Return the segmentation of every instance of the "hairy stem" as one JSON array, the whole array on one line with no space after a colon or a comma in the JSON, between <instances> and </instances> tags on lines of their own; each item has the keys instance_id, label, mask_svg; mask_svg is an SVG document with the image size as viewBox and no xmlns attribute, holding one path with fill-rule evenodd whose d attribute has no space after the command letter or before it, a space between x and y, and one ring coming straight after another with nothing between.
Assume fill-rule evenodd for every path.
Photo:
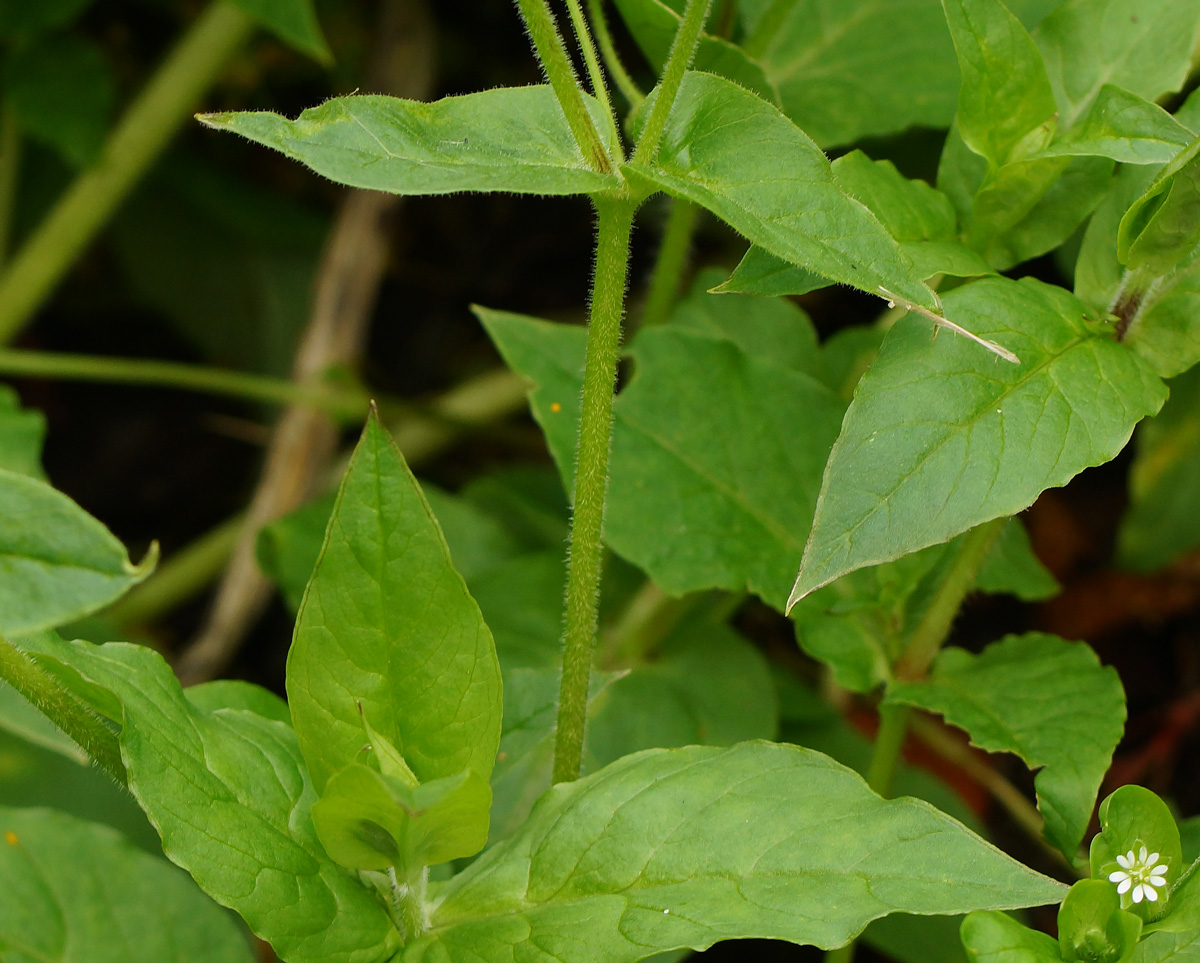
<instances>
[{"instance_id":1,"label":"hairy stem","mask_svg":"<svg viewBox=\"0 0 1200 963\"><path fill-rule=\"evenodd\" d=\"M369 401L365 392L358 388L303 384L280 378L191 364L145 359L123 358L0 348L0 374L132 385L149 385L185 389L272 404L306 404L343 420L355 420L365 416Z\"/></svg>"},{"instance_id":2,"label":"hairy stem","mask_svg":"<svg viewBox=\"0 0 1200 963\"><path fill-rule=\"evenodd\" d=\"M217 0L201 15L131 105L109 137L96 164L79 175L20 250L0 280L0 344L10 342L42 304L66 272L189 115L202 94L235 51L245 42L253 28L253 20L226 0Z\"/></svg>"},{"instance_id":3,"label":"hairy stem","mask_svg":"<svg viewBox=\"0 0 1200 963\"><path fill-rule=\"evenodd\" d=\"M689 0L672 45L671 50L660 81L655 101L635 149L633 162L650 163L654 161L665 126L684 76L693 59L712 0Z\"/></svg>"},{"instance_id":4,"label":"hairy stem","mask_svg":"<svg viewBox=\"0 0 1200 963\"><path fill-rule=\"evenodd\" d=\"M565 618L563 665L554 753L553 782L571 781L579 776L586 720L587 696L597 628L599 587L601 571L601 540L611 438L612 408L626 288L631 230L636 204L630 200L598 197L594 199L598 217L595 272L593 282L577 456Z\"/></svg>"},{"instance_id":5,"label":"hairy stem","mask_svg":"<svg viewBox=\"0 0 1200 963\"><path fill-rule=\"evenodd\" d=\"M588 0L588 11L594 35L605 64L615 84L632 108L636 108L646 97L626 69L617 52L603 7L603 0Z\"/></svg>"},{"instance_id":6,"label":"hairy stem","mask_svg":"<svg viewBox=\"0 0 1200 963\"><path fill-rule=\"evenodd\" d=\"M946 641L953 621L964 599L973 586L982 565L1008 520L1006 516L978 525L968 533L922 619L913 633L903 655L895 666L895 677L905 681L917 681L923 679L938 652Z\"/></svg>"},{"instance_id":7,"label":"hairy stem","mask_svg":"<svg viewBox=\"0 0 1200 963\"><path fill-rule=\"evenodd\" d=\"M582 154L596 171L613 174L614 168L603 141L592 120L552 12L546 0L516 0L535 50Z\"/></svg>"},{"instance_id":8,"label":"hairy stem","mask_svg":"<svg viewBox=\"0 0 1200 963\"><path fill-rule=\"evenodd\" d=\"M666 321L679 293L683 272L690 250L693 234L699 217L700 207L683 198L671 198L668 216L657 258L652 273L649 290L641 320L642 326L652 326Z\"/></svg>"},{"instance_id":9,"label":"hairy stem","mask_svg":"<svg viewBox=\"0 0 1200 963\"><path fill-rule=\"evenodd\" d=\"M579 0L566 0L573 28L588 74L592 92L599 102L608 120L610 141L618 155L615 159L618 163L624 162L617 119L612 106L605 77L600 65L595 42Z\"/></svg>"},{"instance_id":10,"label":"hairy stem","mask_svg":"<svg viewBox=\"0 0 1200 963\"><path fill-rule=\"evenodd\" d=\"M82 748L93 761L123 785L127 783L127 775L121 758L117 731L81 701L71 694L48 672L6 640L0 637L0 677L6 681Z\"/></svg>"}]
</instances>

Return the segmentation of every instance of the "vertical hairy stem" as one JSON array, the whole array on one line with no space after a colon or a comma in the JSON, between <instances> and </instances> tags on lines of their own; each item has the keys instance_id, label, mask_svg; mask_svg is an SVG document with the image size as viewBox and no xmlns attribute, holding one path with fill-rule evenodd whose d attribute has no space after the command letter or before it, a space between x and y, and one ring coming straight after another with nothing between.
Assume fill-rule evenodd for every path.
<instances>
[{"instance_id":1,"label":"vertical hairy stem","mask_svg":"<svg viewBox=\"0 0 1200 963\"><path fill-rule=\"evenodd\" d=\"M630 200L599 197L595 200L598 218L595 271L592 293L578 445L565 618L563 664L552 775L555 783L573 780L579 776L586 719L588 688L597 628L599 586L601 570L601 541L611 435L612 407L625 298L630 239L636 204Z\"/></svg>"},{"instance_id":2,"label":"vertical hairy stem","mask_svg":"<svg viewBox=\"0 0 1200 963\"><path fill-rule=\"evenodd\" d=\"M602 139L594 125L553 15L546 0L516 0L535 50L582 154L595 169L603 173L613 173L613 166Z\"/></svg>"},{"instance_id":3,"label":"vertical hairy stem","mask_svg":"<svg viewBox=\"0 0 1200 963\"><path fill-rule=\"evenodd\" d=\"M252 19L224 0L217 0L196 21L129 108L108 139L99 160L77 178L17 254L0 279L0 344L10 341L38 309L76 259L193 110L197 100L253 29Z\"/></svg>"},{"instance_id":4,"label":"vertical hairy stem","mask_svg":"<svg viewBox=\"0 0 1200 963\"><path fill-rule=\"evenodd\" d=\"M125 768L121 758L117 734L101 717L64 689L53 676L6 640L0 638L0 676L37 708L83 749L94 762L122 784L127 782Z\"/></svg>"},{"instance_id":5,"label":"vertical hairy stem","mask_svg":"<svg viewBox=\"0 0 1200 963\"><path fill-rule=\"evenodd\" d=\"M593 32L607 68L616 86L632 107L636 107L641 104L645 96L626 69L619 57L604 13L603 0L588 0L588 10Z\"/></svg>"},{"instance_id":6,"label":"vertical hairy stem","mask_svg":"<svg viewBox=\"0 0 1200 963\"><path fill-rule=\"evenodd\" d=\"M642 316L642 326L651 326L664 322L668 317L678 295L680 284L700 210L698 206L683 198L671 198L668 217L657 259L654 266L648 295Z\"/></svg>"},{"instance_id":7,"label":"vertical hairy stem","mask_svg":"<svg viewBox=\"0 0 1200 963\"><path fill-rule=\"evenodd\" d=\"M392 888L394 910L397 917L396 921L405 945L429 929L426 901L428 867L420 867L410 872L402 881L394 868L389 870L389 878Z\"/></svg>"},{"instance_id":8,"label":"vertical hairy stem","mask_svg":"<svg viewBox=\"0 0 1200 963\"><path fill-rule=\"evenodd\" d=\"M614 150L620 154L616 159L619 163L625 160L621 151L618 123L612 106L606 81L598 59L596 44L579 0L567 0L568 9L572 24L587 71L593 94L599 102L608 120L609 128L609 136Z\"/></svg>"},{"instance_id":9,"label":"vertical hairy stem","mask_svg":"<svg viewBox=\"0 0 1200 963\"><path fill-rule=\"evenodd\" d=\"M650 163L654 160L667 120L685 74L693 59L712 0L688 0L687 6L673 42L662 76L655 101L634 153L633 162Z\"/></svg>"}]
</instances>

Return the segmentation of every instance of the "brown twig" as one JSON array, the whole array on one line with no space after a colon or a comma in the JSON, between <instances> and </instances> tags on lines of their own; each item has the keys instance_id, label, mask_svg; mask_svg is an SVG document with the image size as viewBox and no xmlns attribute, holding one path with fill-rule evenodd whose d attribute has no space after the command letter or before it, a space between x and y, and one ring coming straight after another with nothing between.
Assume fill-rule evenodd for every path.
<instances>
[{"instance_id":1,"label":"brown twig","mask_svg":"<svg viewBox=\"0 0 1200 963\"><path fill-rule=\"evenodd\" d=\"M337 440L336 427L328 416L306 405L289 407L279 419L267 451L264 467L236 546L203 629L179 659L176 668L185 685L216 677L229 663L246 634L271 597L271 585L258 568L254 553L259 528L303 503L321 486ZM308 383L335 366L353 364L361 354L369 320L386 267L389 243L384 220L400 201L396 195L356 190L347 194L332 228L316 279L312 312L295 359L293 378ZM382 0L376 48L369 75L371 87L410 99L427 100L432 88L434 43L432 22L425 0Z\"/></svg>"}]
</instances>

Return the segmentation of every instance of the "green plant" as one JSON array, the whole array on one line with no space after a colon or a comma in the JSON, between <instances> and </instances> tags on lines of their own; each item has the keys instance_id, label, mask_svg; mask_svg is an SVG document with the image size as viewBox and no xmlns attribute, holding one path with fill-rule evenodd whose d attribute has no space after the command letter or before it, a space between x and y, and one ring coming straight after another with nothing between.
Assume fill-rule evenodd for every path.
<instances>
[{"instance_id":1,"label":"green plant","mask_svg":"<svg viewBox=\"0 0 1200 963\"><path fill-rule=\"evenodd\" d=\"M587 196L596 211L596 258L587 329L479 307L475 310L509 367L533 381L530 399L572 506L562 653L555 650L563 514L543 478L498 478L455 497L422 488L372 412L337 493L266 529L260 559L298 609L284 701L251 684L218 682L183 690L158 654L124 643L65 642L53 630L110 602L147 574L100 525L37 477L37 441L16 430L0 476L0 558L0 674L132 793L160 834L166 854L288 961L630 960L752 935L817 945L844 961L867 924L892 914L966 916L961 940L973 958L1155 962L1200 945L1195 889L1174 818L1154 793L1127 785L1106 798L1087 859L1079 851L1126 715L1122 684L1085 644L1038 632L1004 637L977 654L946 646L956 614L973 589L1040 599L1056 591L1015 516L1044 491L1114 457L1200 354L1195 304L1200 96L1169 112L1155 103L1184 87L1200 33L1200 10L1189 0L946 1L919 5L898 39L870 20L871 0L821 20L815 2L743 0L711 14L706 1L619 0L616 6L660 78L645 100L615 54L599 3L588 5L597 40L633 111L617 117L579 0L567 4L592 92L581 86L546 0L517 0L548 85L491 90L427 104L376 96L337 97L291 121L271 113L206 114L202 121L277 149L339 183L411 195L478 191ZM1007 856L934 806L893 793L914 710L938 713L983 749L1016 753L1036 775L1043 841L1077 882L1068 888ZM767 741L777 726L776 684L761 658L726 623L746 592L791 615L800 644L849 691L882 696L867 780L812 748ZM632 228L640 207L659 192L678 202L648 325L629 342L634 376L615 396ZM860 111L831 111L809 62L850 42L905 58L934 15L950 32L916 77L887 59L862 83L899 95ZM935 189L856 149L830 163L820 147L952 119ZM697 208L710 212L752 243L732 276L707 274L668 312ZM879 324L819 343L807 316L779 297L842 283L887 303ZM1077 238L1076 290L1001 274ZM18 947L64 899L51 889L0 937ZM1002 912L1060 901L1057 941ZM16 814L12 851L43 830ZM341 412L360 402L316 393ZM945 91L959 65L957 109ZM18 888L23 868L0 860Z\"/></svg>"}]
</instances>

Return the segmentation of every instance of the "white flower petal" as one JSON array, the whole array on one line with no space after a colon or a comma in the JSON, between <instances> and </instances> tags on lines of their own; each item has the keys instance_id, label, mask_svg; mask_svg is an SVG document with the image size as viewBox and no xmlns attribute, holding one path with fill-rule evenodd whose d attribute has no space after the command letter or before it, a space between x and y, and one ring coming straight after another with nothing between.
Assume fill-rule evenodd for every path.
<instances>
[{"instance_id":1,"label":"white flower petal","mask_svg":"<svg viewBox=\"0 0 1200 963\"><path fill-rule=\"evenodd\" d=\"M1134 855L1131 850L1127 855L1118 855L1116 859L1119 865L1126 870L1131 869L1134 862Z\"/></svg>"},{"instance_id":2,"label":"white flower petal","mask_svg":"<svg viewBox=\"0 0 1200 963\"><path fill-rule=\"evenodd\" d=\"M1150 870L1150 872L1156 875L1160 875L1164 874L1168 871L1168 867L1165 863L1157 866Z\"/></svg>"},{"instance_id":3,"label":"white flower petal","mask_svg":"<svg viewBox=\"0 0 1200 963\"><path fill-rule=\"evenodd\" d=\"M1118 894L1124 894L1129 891L1132 885L1132 880L1127 877L1121 881L1118 887Z\"/></svg>"},{"instance_id":4,"label":"white flower petal","mask_svg":"<svg viewBox=\"0 0 1200 963\"><path fill-rule=\"evenodd\" d=\"M1152 902L1157 901L1158 895L1155 889L1148 885L1144 885L1143 888L1144 893L1147 900Z\"/></svg>"},{"instance_id":5,"label":"white flower petal","mask_svg":"<svg viewBox=\"0 0 1200 963\"><path fill-rule=\"evenodd\" d=\"M1147 847L1143 845L1140 849L1139 854L1139 861L1145 864L1149 859Z\"/></svg>"},{"instance_id":6,"label":"white flower petal","mask_svg":"<svg viewBox=\"0 0 1200 963\"><path fill-rule=\"evenodd\" d=\"M1132 900L1135 904L1141 902L1143 898L1143 888L1140 884L1132 889Z\"/></svg>"},{"instance_id":7,"label":"white flower petal","mask_svg":"<svg viewBox=\"0 0 1200 963\"><path fill-rule=\"evenodd\" d=\"M1122 871L1113 871L1108 878L1110 882L1121 882L1130 879L1129 874Z\"/></svg>"},{"instance_id":8,"label":"white flower petal","mask_svg":"<svg viewBox=\"0 0 1200 963\"><path fill-rule=\"evenodd\" d=\"M1143 861L1147 865L1154 863L1159 859L1159 853L1155 852L1148 855Z\"/></svg>"},{"instance_id":9,"label":"white flower petal","mask_svg":"<svg viewBox=\"0 0 1200 963\"><path fill-rule=\"evenodd\" d=\"M1164 887L1166 884L1166 880L1163 876L1156 875L1149 876L1147 881L1151 884L1158 887Z\"/></svg>"}]
</instances>

